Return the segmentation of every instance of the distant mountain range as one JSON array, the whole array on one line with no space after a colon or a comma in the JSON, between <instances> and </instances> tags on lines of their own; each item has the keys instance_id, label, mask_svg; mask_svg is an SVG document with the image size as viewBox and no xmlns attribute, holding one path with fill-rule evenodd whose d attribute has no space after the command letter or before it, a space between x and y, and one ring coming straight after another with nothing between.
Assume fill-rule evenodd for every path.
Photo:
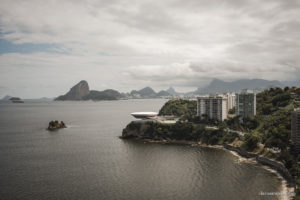
<instances>
[{"instance_id":1,"label":"distant mountain range","mask_svg":"<svg viewBox=\"0 0 300 200\"><path fill-rule=\"evenodd\" d=\"M56 101L77 100L116 100L120 99L137 98L159 98L167 96L172 96L171 94L166 91L162 90L157 93L151 88L150 87L146 87L140 90L133 90L129 93L124 94L112 89L108 89L103 91L89 90L89 86L87 82L88 81L82 80L77 84L70 89L65 95L60 96L55 99ZM174 91L176 94L175 90Z\"/></svg>"},{"instance_id":2,"label":"distant mountain range","mask_svg":"<svg viewBox=\"0 0 300 200\"><path fill-rule=\"evenodd\" d=\"M58 97L54 100L112 100L132 98L155 98L184 96L192 96L202 94L208 94L230 92L238 92L243 89L252 89L258 91L268 88L273 87L284 87L288 82L281 83L280 81L273 80L273 81L261 79L242 79L230 82L223 81L218 79L213 79L210 84L202 88L198 88L198 89L192 92L186 93L177 93L173 87L168 88L167 90L163 90L156 92L150 87L146 87L142 89L138 90L133 90L129 93L121 93L115 90L110 89L102 91L90 90L87 81L82 81L72 87L69 92L64 95ZM288 85L290 86L294 85L294 82Z\"/></svg>"},{"instance_id":3,"label":"distant mountain range","mask_svg":"<svg viewBox=\"0 0 300 200\"><path fill-rule=\"evenodd\" d=\"M12 98L12 96L7 95L5 96L0 100L3 101L9 101L10 98Z\"/></svg>"},{"instance_id":4,"label":"distant mountain range","mask_svg":"<svg viewBox=\"0 0 300 200\"><path fill-rule=\"evenodd\" d=\"M156 92L151 88L150 87L146 87L142 89L137 91L138 90L132 90L130 93L131 96L138 98L144 97L153 98L156 96Z\"/></svg>"},{"instance_id":5,"label":"distant mountain range","mask_svg":"<svg viewBox=\"0 0 300 200\"><path fill-rule=\"evenodd\" d=\"M206 94L215 93L234 92L238 92L243 89L251 89L260 91L261 90L272 87L284 87L284 86L281 82L277 81L276 80L272 81L261 79L242 79L230 82L223 81L218 79L213 79L208 86L207 86L203 88L199 88L195 91L192 93L197 94Z\"/></svg>"},{"instance_id":6,"label":"distant mountain range","mask_svg":"<svg viewBox=\"0 0 300 200\"><path fill-rule=\"evenodd\" d=\"M181 93L176 92L174 88L172 87L170 87L165 91L171 95L178 95Z\"/></svg>"},{"instance_id":7,"label":"distant mountain range","mask_svg":"<svg viewBox=\"0 0 300 200\"><path fill-rule=\"evenodd\" d=\"M60 101L64 101L68 100L72 101L81 100L112 100L125 99L148 98L169 98L176 97L189 96L189 97L201 94L209 94L229 92L238 92L243 89L251 89L259 91L272 87L299 86L300 86L300 81L288 81L282 82L274 80L272 81L261 79L242 79L230 82L217 79L213 79L210 84L204 87L198 88L194 91L186 93L180 93L176 92L174 88L170 86L167 90L163 90L156 92L150 87L146 87L139 90L133 90L129 93L121 93L116 90L111 89L103 90L105 91L90 90L87 81L83 80L78 83L74 86L64 95L59 96L53 100ZM54 98L48 98L44 97L39 99L25 99L25 101L50 101ZM8 95L3 97L0 101L7 101L12 97Z\"/></svg>"},{"instance_id":8,"label":"distant mountain range","mask_svg":"<svg viewBox=\"0 0 300 200\"><path fill-rule=\"evenodd\" d=\"M171 96L173 95L164 90L162 90L157 93L151 88L150 87L146 87L142 89L137 91L138 90L132 90L128 96L130 98L158 98Z\"/></svg>"}]
</instances>

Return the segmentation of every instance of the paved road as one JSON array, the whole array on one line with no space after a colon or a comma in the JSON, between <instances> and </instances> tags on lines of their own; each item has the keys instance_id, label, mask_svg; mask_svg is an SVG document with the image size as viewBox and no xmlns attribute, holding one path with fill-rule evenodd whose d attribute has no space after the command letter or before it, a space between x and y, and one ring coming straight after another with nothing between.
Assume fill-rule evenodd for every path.
<instances>
[{"instance_id":1,"label":"paved road","mask_svg":"<svg viewBox=\"0 0 300 200\"><path fill-rule=\"evenodd\" d=\"M248 133L246 132L245 132L234 130L227 128L224 130L227 132L231 132L236 133L242 136L243 136ZM208 129L218 130L219 128L216 126L206 126L207 130Z\"/></svg>"}]
</instances>

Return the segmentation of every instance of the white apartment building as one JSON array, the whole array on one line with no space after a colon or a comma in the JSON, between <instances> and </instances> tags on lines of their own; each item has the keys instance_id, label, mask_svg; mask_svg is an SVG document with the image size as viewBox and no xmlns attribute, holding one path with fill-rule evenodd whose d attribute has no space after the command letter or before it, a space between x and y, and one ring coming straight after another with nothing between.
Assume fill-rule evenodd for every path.
<instances>
[{"instance_id":1,"label":"white apartment building","mask_svg":"<svg viewBox=\"0 0 300 200\"><path fill-rule=\"evenodd\" d=\"M201 119L204 115L207 115L209 119L214 119L220 121L227 119L228 109L228 101L226 97L222 96L211 96L207 97L198 97L197 100L197 117L198 115Z\"/></svg>"},{"instance_id":2,"label":"white apartment building","mask_svg":"<svg viewBox=\"0 0 300 200\"><path fill-rule=\"evenodd\" d=\"M235 107L236 105L236 97L234 93L228 93L226 94L228 101L228 110L229 110Z\"/></svg>"},{"instance_id":3,"label":"white apartment building","mask_svg":"<svg viewBox=\"0 0 300 200\"><path fill-rule=\"evenodd\" d=\"M227 112L231 109L235 107L236 105L236 95L233 93L226 93L222 94L218 94L217 96L219 96L223 97L227 99Z\"/></svg>"}]
</instances>

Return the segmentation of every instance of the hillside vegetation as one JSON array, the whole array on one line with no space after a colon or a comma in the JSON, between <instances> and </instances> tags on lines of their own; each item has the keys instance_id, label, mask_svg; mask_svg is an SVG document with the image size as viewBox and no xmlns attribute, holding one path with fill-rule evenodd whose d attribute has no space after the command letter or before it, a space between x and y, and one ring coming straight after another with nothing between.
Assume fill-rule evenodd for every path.
<instances>
[{"instance_id":1,"label":"hillside vegetation","mask_svg":"<svg viewBox=\"0 0 300 200\"><path fill-rule=\"evenodd\" d=\"M157 140L178 140L195 141L200 142L205 144L214 145L218 144L219 145L232 142L240 136L236 133L230 133L224 134L223 130L219 129L207 129L202 125L188 122L184 122L178 121L177 123L173 124L156 123L151 121L144 123L139 123L134 121L127 125L123 132L122 136L131 135L126 132L134 132L142 138L147 138Z\"/></svg>"},{"instance_id":2,"label":"hillside vegetation","mask_svg":"<svg viewBox=\"0 0 300 200\"><path fill-rule=\"evenodd\" d=\"M222 144L228 142L232 142L233 139L237 138L240 140L239 144L244 150L257 152L273 158L283 163L295 179L297 184L296 195L295 199L300 199L300 169L298 163L300 160L300 154L295 154L291 142L290 144L291 124L291 111L295 108L300 107L299 103L294 100L293 95L300 95L300 89L285 87L284 89L280 88L271 88L257 94L257 115L252 118L240 120L238 116L224 121L223 123L217 122L194 120L199 118L196 115L196 101L178 100L170 100L163 106L159 113L161 115L176 115L189 120L189 125L185 123L178 123L172 127L161 126L154 130L158 133L164 133L176 139L198 140L208 144ZM226 128L247 132L243 137L223 132ZM200 125L214 124L220 127L218 131L207 130ZM270 149L278 153L274 154L270 153ZM229 139L224 138L229 137Z\"/></svg>"},{"instance_id":3,"label":"hillside vegetation","mask_svg":"<svg viewBox=\"0 0 300 200\"><path fill-rule=\"evenodd\" d=\"M274 148L278 148L283 151L287 149L290 145L289 141L291 130L291 111L295 108L299 106L293 99L291 94L294 90L287 87L285 89L277 88L273 88L269 89L257 94L257 114L255 117L248 119L244 119L241 123L237 117L230 119L226 120L227 126L233 129L249 132L249 138L254 137L258 137L258 142L262 143L265 147ZM300 92L299 88L296 92Z\"/></svg>"},{"instance_id":4,"label":"hillside vegetation","mask_svg":"<svg viewBox=\"0 0 300 200\"><path fill-rule=\"evenodd\" d=\"M100 91L91 90L88 95L84 96L83 99L84 100L115 100L119 99L123 97L123 95L118 92L118 91L110 89L106 89L108 90Z\"/></svg>"},{"instance_id":5,"label":"hillside vegetation","mask_svg":"<svg viewBox=\"0 0 300 200\"><path fill-rule=\"evenodd\" d=\"M175 99L177 100L170 100L166 103L164 105L160 110L159 113L159 115L165 115L184 116L196 116L197 101L191 100Z\"/></svg>"}]
</instances>

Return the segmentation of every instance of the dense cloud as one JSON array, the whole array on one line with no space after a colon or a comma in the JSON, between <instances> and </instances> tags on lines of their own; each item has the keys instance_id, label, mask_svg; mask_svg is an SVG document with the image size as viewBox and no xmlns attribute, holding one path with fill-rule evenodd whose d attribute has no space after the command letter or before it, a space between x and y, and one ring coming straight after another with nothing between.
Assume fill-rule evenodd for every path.
<instances>
[{"instance_id":1,"label":"dense cloud","mask_svg":"<svg viewBox=\"0 0 300 200\"><path fill-rule=\"evenodd\" d=\"M55 96L64 92L74 84L82 79L86 79L93 89L113 88L125 91L148 85L158 89L165 88L171 85L176 87L187 88L196 87L206 83L212 78L231 80L242 78L259 78L283 80L299 79L300 59L300 0L250 0L246 1L234 0L189 0L185 1L171 0L156 2L146 0L124 1L115 0L107 1L92 0L72 1L42 1L34 0L22 1L0 0L0 37L14 45L27 44L47 44L50 48L24 52L5 52L0 55L0 96L5 94L18 95L26 97Z\"/></svg>"}]
</instances>

